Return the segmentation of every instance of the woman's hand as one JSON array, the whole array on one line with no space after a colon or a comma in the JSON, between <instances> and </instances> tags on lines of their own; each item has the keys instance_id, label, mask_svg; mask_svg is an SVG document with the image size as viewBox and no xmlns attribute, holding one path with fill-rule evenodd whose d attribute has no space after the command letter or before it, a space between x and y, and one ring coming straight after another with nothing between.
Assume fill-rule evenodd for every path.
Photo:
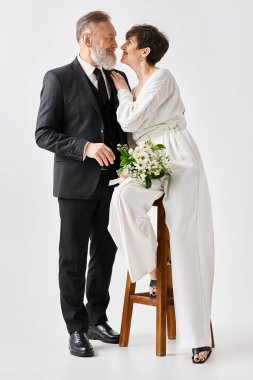
<instances>
[{"instance_id":1,"label":"woman's hand","mask_svg":"<svg viewBox=\"0 0 253 380\"><path fill-rule=\"evenodd\" d=\"M129 175L128 174L123 172L120 177L120 178L125 179L129 177Z\"/></svg>"},{"instance_id":2,"label":"woman's hand","mask_svg":"<svg viewBox=\"0 0 253 380\"><path fill-rule=\"evenodd\" d=\"M130 91L127 83L122 75L114 71L111 72L111 76L112 78L114 83L117 90L124 89L128 90Z\"/></svg>"}]
</instances>

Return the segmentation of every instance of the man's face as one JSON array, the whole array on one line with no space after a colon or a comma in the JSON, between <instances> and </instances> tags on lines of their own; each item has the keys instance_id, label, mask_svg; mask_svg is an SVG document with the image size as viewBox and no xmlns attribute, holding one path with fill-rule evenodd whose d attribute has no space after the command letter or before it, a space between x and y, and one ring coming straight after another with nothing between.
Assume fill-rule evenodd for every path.
<instances>
[{"instance_id":1,"label":"man's face","mask_svg":"<svg viewBox=\"0 0 253 380\"><path fill-rule=\"evenodd\" d=\"M115 51L117 47L116 38L116 32L114 26L109 22L99 22L94 28L92 32L92 39L91 56L94 62L103 67L107 69L112 69L116 62L116 56Z\"/></svg>"}]
</instances>

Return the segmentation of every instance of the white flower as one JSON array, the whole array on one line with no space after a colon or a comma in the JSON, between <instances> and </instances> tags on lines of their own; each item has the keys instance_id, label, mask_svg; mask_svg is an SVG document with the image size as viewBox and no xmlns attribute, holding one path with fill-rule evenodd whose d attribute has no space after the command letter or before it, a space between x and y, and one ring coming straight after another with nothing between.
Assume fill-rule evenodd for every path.
<instances>
[{"instance_id":1,"label":"white flower","mask_svg":"<svg viewBox=\"0 0 253 380\"><path fill-rule=\"evenodd\" d=\"M125 146L119 146L128 151L129 157L127 163L123 167L123 171L129 175L137 183L146 186L146 179L148 178L152 180L152 178L159 176L163 173L166 175L171 175L171 169L169 163L170 158L165 148L158 146L152 142L152 140L145 141L139 142L135 149L131 148L129 149Z\"/></svg>"}]
</instances>

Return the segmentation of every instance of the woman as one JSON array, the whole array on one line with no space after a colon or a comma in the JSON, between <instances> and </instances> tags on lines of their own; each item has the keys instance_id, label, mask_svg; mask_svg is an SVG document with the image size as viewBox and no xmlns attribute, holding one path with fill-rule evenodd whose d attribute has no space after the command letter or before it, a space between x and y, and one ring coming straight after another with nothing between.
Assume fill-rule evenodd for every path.
<instances>
[{"instance_id":1,"label":"woman","mask_svg":"<svg viewBox=\"0 0 253 380\"><path fill-rule=\"evenodd\" d=\"M151 297L155 295L156 281L156 255L157 241L147 213L151 209L153 202L164 194L163 203L166 215L166 223L169 229L173 278L174 300L177 319L177 334L180 348L194 347L192 359L194 363L204 363L211 354L210 316L214 269L213 231L211 207L208 186L201 158L197 147L186 127L184 108L176 82L170 71L156 66L168 49L169 45L167 38L153 26L144 24L132 27L126 34L126 41L122 47L123 53L121 62L130 66L135 72L139 81L137 85L131 93L123 77L115 72L111 74L118 92L119 105L117 113L119 123L125 132L129 132L135 143L151 138L154 142L164 144L171 159L172 175L170 179L164 178L152 180L152 186L149 190L136 183L128 176L114 191L110 209L110 219L108 228L118 248L124 255L132 282L136 282L149 272L151 278L150 287Z\"/></svg>"}]
</instances>

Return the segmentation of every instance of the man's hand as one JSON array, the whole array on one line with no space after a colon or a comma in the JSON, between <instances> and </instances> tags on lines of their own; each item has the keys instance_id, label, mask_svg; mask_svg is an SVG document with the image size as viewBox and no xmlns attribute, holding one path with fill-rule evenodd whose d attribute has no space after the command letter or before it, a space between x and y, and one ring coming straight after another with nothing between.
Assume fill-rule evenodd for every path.
<instances>
[{"instance_id":1,"label":"man's hand","mask_svg":"<svg viewBox=\"0 0 253 380\"><path fill-rule=\"evenodd\" d=\"M112 150L107 146L103 143L89 143L85 151L86 156L92 158L96 159L98 163L102 166L106 165L107 166L114 163L115 157L115 156Z\"/></svg>"},{"instance_id":2,"label":"man's hand","mask_svg":"<svg viewBox=\"0 0 253 380\"><path fill-rule=\"evenodd\" d=\"M115 86L117 90L124 89L130 91L127 83L122 75L114 71L111 72L111 77L113 80Z\"/></svg>"}]
</instances>

